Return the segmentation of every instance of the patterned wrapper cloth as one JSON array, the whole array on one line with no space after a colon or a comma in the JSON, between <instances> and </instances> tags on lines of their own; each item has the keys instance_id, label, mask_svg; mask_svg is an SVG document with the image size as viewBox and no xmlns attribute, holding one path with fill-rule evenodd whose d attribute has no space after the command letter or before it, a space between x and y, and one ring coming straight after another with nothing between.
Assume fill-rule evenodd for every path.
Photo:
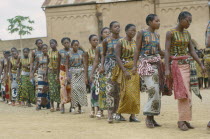
<instances>
[{"instance_id":1,"label":"patterned wrapper cloth","mask_svg":"<svg viewBox=\"0 0 210 139\"><path fill-rule=\"evenodd\" d=\"M151 116L158 115L160 114L161 104L161 96L159 80L159 74L158 65L161 65L158 63L161 59L159 55L150 55L152 56L140 57L140 62L138 71L144 82L146 86L146 91L148 94L148 99L144 107L143 114L146 115Z\"/></svg>"},{"instance_id":2,"label":"patterned wrapper cloth","mask_svg":"<svg viewBox=\"0 0 210 139\"><path fill-rule=\"evenodd\" d=\"M81 106L86 106L88 105L87 100L87 93L85 81L84 68L82 67L71 67L69 71L71 75L71 98L72 102L71 100L72 107L78 107L78 103Z\"/></svg>"},{"instance_id":3,"label":"patterned wrapper cloth","mask_svg":"<svg viewBox=\"0 0 210 139\"><path fill-rule=\"evenodd\" d=\"M131 72L131 71L133 67L133 61L129 61L124 63L124 66L131 76L131 79L126 79L122 71L119 66L117 66L114 68L112 74L113 72L112 80L115 81L120 84L120 97L119 106L117 112L118 113L136 114L138 114L140 111L140 78L138 74L134 75Z\"/></svg>"},{"instance_id":4,"label":"patterned wrapper cloth","mask_svg":"<svg viewBox=\"0 0 210 139\"><path fill-rule=\"evenodd\" d=\"M60 83L60 94L61 104L65 104L70 102L71 100L71 89L70 85L66 83L66 74L65 67L66 66L62 65L60 67L60 77L59 75Z\"/></svg>"}]
</instances>

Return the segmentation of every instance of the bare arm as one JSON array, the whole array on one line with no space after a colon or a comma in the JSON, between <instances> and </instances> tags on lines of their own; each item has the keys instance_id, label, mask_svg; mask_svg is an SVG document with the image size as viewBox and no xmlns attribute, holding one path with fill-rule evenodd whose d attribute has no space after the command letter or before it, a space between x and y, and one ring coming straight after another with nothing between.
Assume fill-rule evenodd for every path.
<instances>
[{"instance_id":1,"label":"bare arm","mask_svg":"<svg viewBox=\"0 0 210 139\"><path fill-rule=\"evenodd\" d=\"M69 66L70 68L69 63L70 65L69 60L70 58L68 54L66 57L66 60L65 68L66 72L66 77L68 77L69 73Z\"/></svg>"},{"instance_id":2,"label":"bare arm","mask_svg":"<svg viewBox=\"0 0 210 139\"><path fill-rule=\"evenodd\" d=\"M101 56L101 66L103 70L104 68L105 58L107 50L107 47L108 43L106 38L102 43L103 51L102 55Z\"/></svg>"},{"instance_id":3,"label":"bare arm","mask_svg":"<svg viewBox=\"0 0 210 139\"><path fill-rule=\"evenodd\" d=\"M99 63L100 51L99 47L98 49L97 47L95 51L95 56L93 66L91 73L91 76L93 76L93 74L94 74L97 67Z\"/></svg>"},{"instance_id":4,"label":"bare arm","mask_svg":"<svg viewBox=\"0 0 210 139\"><path fill-rule=\"evenodd\" d=\"M33 76L35 72L33 71L34 69L33 70L34 66L35 57L35 53L36 52L32 51L30 65L30 77L32 77Z\"/></svg>"},{"instance_id":5,"label":"bare arm","mask_svg":"<svg viewBox=\"0 0 210 139\"><path fill-rule=\"evenodd\" d=\"M140 51L142 48L142 37L143 31L139 31L137 34L136 41L136 47L134 55L134 68L137 68L137 62L139 57Z\"/></svg>"},{"instance_id":6,"label":"bare arm","mask_svg":"<svg viewBox=\"0 0 210 139\"><path fill-rule=\"evenodd\" d=\"M20 76L22 67L22 63L20 61L19 63L17 76L19 80L20 78Z\"/></svg>"},{"instance_id":7,"label":"bare arm","mask_svg":"<svg viewBox=\"0 0 210 139\"><path fill-rule=\"evenodd\" d=\"M86 84L88 84L88 65L87 60L86 60L88 56L87 52L86 51L83 55L83 59L84 69L85 76Z\"/></svg>"},{"instance_id":8,"label":"bare arm","mask_svg":"<svg viewBox=\"0 0 210 139\"><path fill-rule=\"evenodd\" d=\"M201 66L203 66L203 65L202 61L201 61L196 53L191 41L190 42L188 46L189 50L189 52L190 54L197 63Z\"/></svg>"},{"instance_id":9,"label":"bare arm","mask_svg":"<svg viewBox=\"0 0 210 139\"><path fill-rule=\"evenodd\" d=\"M168 76L170 75L170 70L169 63L170 53L171 41L172 35L170 31L168 31L166 35L165 50L165 71L166 69L165 73L167 77Z\"/></svg>"},{"instance_id":10,"label":"bare arm","mask_svg":"<svg viewBox=\"0 0 210 139\"><path fill-rule=\"evenodd\" d=\"M11 59L9 59L8 62L8 69L9 77L13 76L12 75L11 73L13 72L11 72L12 66Z\"/></svg>"},{"instance_id":11,"label":"bare arm","mask_svg":"<svg viewBox=\"0 0 210 139\"><path fill-rule=\"evenodd\" d=\"M61 57L60 53L58 53L58 59L57 72L57 77L59 78L60 71L60 67Z\"/></svg>"},{"instance_id":12,"label":"bare arm","mask_svg":"<svg viewBox=\"0 0 210 139\"><path fill-rule=\"evenodd\" d=\"M126 69L123 65L121 58L122 48L122 43L120 42L118 42L115 48L116 56L116 60L119 66L124 73L126 70Z\"/></svg>"},{"instance_id":13,"label":"bare arm","mask_svg":"<svg viewBox=\"0 0 210 139\"><path fill-rule=\"evenodd\" d=\"M3 60L1 60L0 63L0 76L1 76L3 71L4 65L3 64Z\"/></svg>"},{"instance_id":14,"label":"bare arm","mask_svg":"<svg viewBox=\"0 0 210 139\"><path fill-rule=\"evenodd\" d=\"M37 56L36 60L37 62L35 64L34 70L32 72L33 76L38 68L39 64L39 58Z\"/></svg>"}]
</instances>

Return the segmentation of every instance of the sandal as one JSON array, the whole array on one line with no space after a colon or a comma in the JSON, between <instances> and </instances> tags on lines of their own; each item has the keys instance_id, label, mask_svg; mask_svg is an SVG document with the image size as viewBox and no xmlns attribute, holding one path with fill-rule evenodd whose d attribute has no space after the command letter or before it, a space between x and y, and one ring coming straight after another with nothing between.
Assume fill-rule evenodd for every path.
<instances>
[{"instance_id":1,"label":"sandal","mask_svg":"<svg viewBox=\"0 0 210 139\"><path fill-rule=\"evenodd\" d=\"M190 129L194 129L195 127L192 126L189 122L185 121L186 126Z\"/></svg>"},{"instance_id":2,"label":"sandal","mask_svg":"<svg viewBox=\"0 0 210 139\"><path fill-rule=\"evenodd\" d=\"M102 115L101 111L98 111L96 115L97 118L100 119L101 119Z\"/></svg>"},{"instance_id":3,"label":"sandal","mask_svg":"<svg viewBox=\"0 0 210 139\"><path fill-rule=\"evenodd\" d=\"M180 128L180 130L185 131L187 131L189 129L185 123L184 121L178 121L177 125L178 123L178 128Z\"/></svg>"},{"instance_id":4,"label":"sandal","mask_svg":"<svg viewBox=\"0 0 210 139\"><path fill-rule=\"evenodd\" d=\"M41 110L41 106L39 104L36 108L37 112L39 110Z\"/></svg>"},{"instance_id":5,"label":"sandal","mask_svg":"<svg viewBox=\"0 0 210 139\"><path fill-rule=\"evenodd\" d=\"M94 118L96 116L94 114L96 113L93 111L91 111L90 118Z\"/></svg>"},{"instance_id":6,"label":"sandal","mask_svg":"<svg viewBox=\"0 0 210 139\"><path fill-rule=\"evenodd\" d=\"M65 110L64 105L63 108L62 106L60 110L61 114L63 114L65 113Z\"/></svg>"},{"instance_id":7,"label":"sandal","mask_svg":"<svg viewBox=\"0 0 210 139\"><path fill-rule=\"evenodd\" d=\"M113 118L108 118L107 122L110 124L114 123L113 122Z\"/></svg>"},{"instance_id":8,"label":"sandal","mask_svg":"<svg viewBox=\"0 0 210 139\"><path fill-rule=\"evenodd\" d=\"M159 125L153 118L153 123L155 127L161 127L160 123Z\"/></svg>"},{"instance_id":9,"label":"sandal","mask_svg":"<svg viewBox=\"0 0 210 139\"><path fill-rule=\"evenodd\" d=\"M56 108L56 111L60 111L60 108Z\"/></svg>"},{"instance_id":10,"label":"sandal","mask_svg":"<svg viewBox=\"0 0 210 139\"><path fill-rule=\"evenodd\" d=\"M154 128L155 127L153 121L148 119L147 117L145 121L146 122L146 126L149 128Z\"/></svg>"},{"instance_id":11,"label":"sandal","mask_svg":"<svg viewBox=\"0 0 210 139\"><path fill-rule=\"evenodd\" d=\"M55 112L55 110L56 109L52 108L51 107L50 112Z\"/></svg>"},{"instance_id":12,"label":"sandal","mask_svg":"<svg viewBox=\"0 0 210 139\"><path fill-rule=\"evenodd\" d=\"M29 107L33 107L32 104L28 103L27 106Z\"/></svg>"}]
</instances>

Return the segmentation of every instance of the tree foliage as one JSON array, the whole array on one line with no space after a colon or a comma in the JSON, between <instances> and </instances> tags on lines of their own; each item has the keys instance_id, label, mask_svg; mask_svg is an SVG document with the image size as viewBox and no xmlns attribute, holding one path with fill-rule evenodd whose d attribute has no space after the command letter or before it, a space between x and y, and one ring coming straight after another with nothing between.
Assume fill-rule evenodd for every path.
<instances>
[{"instance_id":1,"label":"tree foliage","mask_svg":"<svg viewBox=\"0 0 210 139\"><path fill-rule=\"evenodd\" d=\"M33 31L33 27L29 25L34 23L35 22L28 17L20 16L15 16L14 18L8 19L9 24L8 29L9 33L11 33L12 34L17 32L19 34L17 35L23 36L27 34L27 35L32 33L30 32Z\"/></svg>"}]
</instances>

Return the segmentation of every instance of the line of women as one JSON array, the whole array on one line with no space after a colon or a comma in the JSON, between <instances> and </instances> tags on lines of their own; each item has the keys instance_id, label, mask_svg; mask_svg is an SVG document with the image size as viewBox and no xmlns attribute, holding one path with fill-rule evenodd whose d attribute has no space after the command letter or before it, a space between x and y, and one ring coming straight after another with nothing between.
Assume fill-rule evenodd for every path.
<instances>
[{"instance_id":1,"label":"line of women","mask_svg":"<svg viewBox=\"0 0 210 139\"><path fill-rule=\"evenodd\" d=\"M53 39L49 41L51 49L39 39L36 42L37 49L32 51L30 57L28 48L23 48L23 58L20 58L16 49L11 50L12 56L9 57L9 52L4 52L4 58L1 62L1 66L0 73L4 72L3 80L5 88L5 99L9 102L11 101L14 106L16 101L24 105L25 101L29 107L32 103L36 103L36 109L39 110L44 106L51 111L60 111L65 114L65 104L70 103L69 111L81 114L83 107L88 105L87 98L87 93L89 90L91 97L91 107L90 118L100 118L104 117L104 111L108 110L108 123L118 122L127 120L121 114L130 114L129 122L139 122L136 116L140 111L140 82L144 83L148 95L148 99L143 109L143 113L146 117L146 127L151 128L162 126L156 122L154 116L160 115L161 103L161 94L170 95L173 87L175 97L178 101L178 114L179 112L178 127L184 131L195 128L189 124L192 117L192 98L191 90L199 97L202 98L199 91L194 60L200 65L201 69L205 72L205 67L199 59L192 45L190 33L186 30L190 25L192 21L192 16L189 12L185 11L179 14L177 26L169 30L166 35L165 53L160 46L160 36L156 31L160 26L160 20L156 14L147 15L146 22L149 28L138 31L136 36L136 26L133 24L126 25L125 29L126 37L120 37L120 23L116 21L111 22L109 27L102 28L100 36L93 34L89 36L89 41L92 47L86 51L82 48L78 40L71 40L67 37L63 38L61 42L64 48L58 51L57 48L57 41ZM57 102L57 107L54 106L54 102ZM165 60L161 59L165 55Z\"/></svg>"}]
</instances>

